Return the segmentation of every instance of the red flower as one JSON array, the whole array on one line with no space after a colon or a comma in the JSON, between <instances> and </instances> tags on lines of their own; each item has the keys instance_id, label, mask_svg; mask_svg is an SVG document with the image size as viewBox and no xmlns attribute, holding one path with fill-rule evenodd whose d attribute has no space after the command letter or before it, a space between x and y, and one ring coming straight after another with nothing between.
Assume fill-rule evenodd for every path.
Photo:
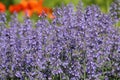
<instances>
[{"instance_id":1,"label":"red flower","mask_svg":"<svg viewBox=\"0 0 120 80\"><path fill-rule=\"evenodd\" d=\"M0 2L0 12L5 12L6 8L4 4Z\"/></svg>"}]
</instances>

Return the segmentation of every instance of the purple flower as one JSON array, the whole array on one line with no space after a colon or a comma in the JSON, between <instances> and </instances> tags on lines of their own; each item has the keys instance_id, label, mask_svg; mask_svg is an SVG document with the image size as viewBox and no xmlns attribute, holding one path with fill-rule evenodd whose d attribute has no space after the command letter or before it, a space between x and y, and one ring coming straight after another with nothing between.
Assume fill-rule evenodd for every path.
<instances>
[{"instance_id":1,"label":"purple flower","mask_svg":"<svg viewBox=\"0 0 120 80\"><path fill-rule=\"evenodd\" d=\"M24 22L19 22L15 13L11 18L10 22L6 23L6 16L5 18L5 14L0 13L0 79L6 80L7 78L14 79L19 79L23 80L25 79L36 80L34 79L41 80L64 79L64 80L68 79L73 80L93 80L97 80L102 78L107 80L116 78L119 79L120 73L120 32L120 28L116 27L115 28L116 21L117 22L115 18L111 13L107 14L102 13L99 8L95 5L89 6L84 10L83 10L81 5L78 5L77 9L75 12L73 4L69 4L69 5L59 8L55 9L54 14L57 17L50 22L47 20L45 15L41 16L39 20L37 22L33 23L31 19L27 17L24 17ZM8 29L6 26L6 24L10 27Z\"/></svg>"}]
</instances>

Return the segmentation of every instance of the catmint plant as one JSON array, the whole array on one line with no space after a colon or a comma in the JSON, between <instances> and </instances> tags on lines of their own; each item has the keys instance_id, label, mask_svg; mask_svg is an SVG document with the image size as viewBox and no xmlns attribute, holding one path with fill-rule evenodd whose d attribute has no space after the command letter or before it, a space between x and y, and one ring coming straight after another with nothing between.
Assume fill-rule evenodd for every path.
<instances>
[{"instance_id":1,"label":"catmint plant","mask_svg":"<svg viewBox=\"0 0 120 80\"><path fill-rule=\"evenodd\" d=\"M17 17L17 14L12 15L10 21L6 23L6 15L2 13L0 13L0 79L3 80L112 80L114 79L119 80L120 78L120 31L119 27L114 26L119 19L112 14L113 12L117 13L115 11L111 12L112 8L110 10L108 14L102 13L97 5L88 6L87 8L83 9L81 4L79 3L78 7L77 5L76 11L74 5L70 4L65 6L63 6L60 8L56 8L53 13L55 17L54 19L50 21L46 18L48 16L44 14L35 23L28 17L27 16L23 17L23 22L20 22ZM116 7L113 4L112 7Z\"/></svg>"}]
</instances>

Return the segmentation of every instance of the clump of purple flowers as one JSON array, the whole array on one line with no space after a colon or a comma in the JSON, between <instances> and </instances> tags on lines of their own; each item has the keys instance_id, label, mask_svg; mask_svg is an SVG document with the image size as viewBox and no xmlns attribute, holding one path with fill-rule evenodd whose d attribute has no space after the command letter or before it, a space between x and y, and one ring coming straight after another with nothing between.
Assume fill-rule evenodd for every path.
<instances>
[{"instance_id":1,"label":"clump of purple flowers","mask_svg":"<svg viewBox=\"0 0 120 80\"><path fill-rule=\"evenodd\" d=\"M3 80L111 80L116 79L116 80L120 79L120 31L119 27L115 27L116 21L120 20L113 17L112 13L106 14L102 13L98 7L99 6L93 5L94 6L89 6L83 11L79 4L76 11L74 11L74 5L70 4L61 8L57 8L54 13L55 19L54 19L50 22L47 20L45 15L42 16L35 24L27 17L24 18L24 22L19 22L16 14L11 17L11 21L7 23L6 20L6 15L2 13L0 15L0 79Z\"/></svg>"}]
</instances>

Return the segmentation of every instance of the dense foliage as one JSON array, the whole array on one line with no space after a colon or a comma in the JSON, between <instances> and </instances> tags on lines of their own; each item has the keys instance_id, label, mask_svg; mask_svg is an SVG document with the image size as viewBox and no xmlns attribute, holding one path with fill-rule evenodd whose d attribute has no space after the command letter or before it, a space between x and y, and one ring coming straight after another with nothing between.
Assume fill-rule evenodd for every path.
<instances>
[{"instance_id":1,"label":"dense foliage","mask_svg":"<svg viewBox=\"0 0 120 80\"><path fill-rule=\"evenodd\" d=\"M115 25L119 20L119 18L115 18L115 14L111 13L112 9L109 14L103 14L97 6L93 5L94 6L89 6L84 10L82 10L82 8L79 3L77 10L78 11L74 11L74 8L72 4L68 4L70 5L64 6L61 8L56 8L54 14L55 18L50 22L47 20L45 15L41 16L41 17L35 24L27 17L24 18L24 22L20 23L17 18L16 14L11 17L12 18L10 22L6 22L6 19L5 14L1 13L0 16L0 79L3 80L111 80L116 79L116 80L120 79L120 29ZM6 27L9 26L9 28Z\"/></svg>"}]
</instances>

